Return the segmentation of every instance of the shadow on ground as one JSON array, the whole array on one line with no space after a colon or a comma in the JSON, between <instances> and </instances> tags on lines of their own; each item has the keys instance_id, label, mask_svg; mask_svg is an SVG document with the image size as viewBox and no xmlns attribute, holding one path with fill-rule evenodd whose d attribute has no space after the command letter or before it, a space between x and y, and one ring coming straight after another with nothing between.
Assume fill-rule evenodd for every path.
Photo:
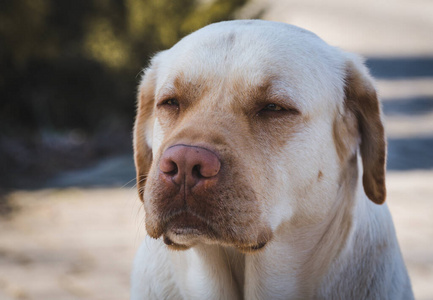
<instances>
[{"instance_id":1,"label":"shadow on ground","mask_svg":"<svg viewBox=\"0 0 433 300\"><path fill-rule=\"evenodd\" d=\"M382 103L382 107L385 115L390 116L419 116L428 114L433 112L433 96L426 96L424 97L418 97L397 99L393 99L389 101L388 102L386 98ZM432 130L433 133L433 127Z\"/></svg>"},{"instance_id":2,"label":"shadow on ground","mask_svg":"<svg viewBox=\"0 0 433 300\"><path fill-rule=\"evenodd\" d=\"M415 137L413 138L392 138L388 140L388 163L387 168L388 170L405 171L416 169L426 170L433 169L433 137Z\"/></svg>"},{"instance_id":3,"label":"shadow on ground","mask_svg":"<svg viewBox=\"0 0 433 300\"><path fill-rule=\"evenodd\" d=\"M405 79L418 78L433 77L433 57L391 57L393 58L385 57L370 57L366 59L366 63L372 74L375 78L382 79Z\"/></svg>"},{"instance_id":4,"label":"shadow on ground","mask_svg":"<svg viewBox=\"0 0 433 300\"><path fill-rule=\"evenodd\" d=\"M106 158L85 169L76 170L63 173L53 177L45 183L45 187L50 188L61 188L73 186L86 188L101 187L133 187L135 184L135 168L132 154L126 154L122 155L116 156Z\"/></svg>"}]
</instances>

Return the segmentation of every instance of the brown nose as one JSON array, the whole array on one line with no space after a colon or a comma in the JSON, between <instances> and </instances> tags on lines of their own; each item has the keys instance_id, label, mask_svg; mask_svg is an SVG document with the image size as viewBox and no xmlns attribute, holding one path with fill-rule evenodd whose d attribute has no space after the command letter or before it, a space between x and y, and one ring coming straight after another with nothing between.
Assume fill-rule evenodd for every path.
<instances>
[{"instance_id":1,"label":"brown nose","mask_svg":"<svg viewBox=\"0 0 433 300\"><path fill-rule=\"evenodd\" d=\"M179 185L184 184L188 187L192 187L201 181L205 181L215 177L220 172L221 163L216 154L210 150L202 147L185 145L179 145L175 145L167 149L162 155L160 163L160 169L166 177L170 177L172 181Z\"/></svg>"}]
</instances>

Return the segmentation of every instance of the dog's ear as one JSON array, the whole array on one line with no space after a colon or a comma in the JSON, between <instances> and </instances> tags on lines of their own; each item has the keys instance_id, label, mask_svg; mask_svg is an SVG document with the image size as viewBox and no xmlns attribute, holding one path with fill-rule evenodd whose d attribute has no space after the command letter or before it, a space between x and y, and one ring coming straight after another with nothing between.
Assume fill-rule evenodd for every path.
<instances>
[{"instance_id":1,"label":"dog's ear","mask_svg":"<svg viewBox=\"0 0 433 300\"><path fill-rule=\"evenodd\" d=\"M384 203L386 196L385 176L386 162L386 143L383 126L381 118L381 109L373 82L366 68L361 61L356 58L347 62L346 67L345 90L345 103L347 108L353 113L357 120L360 137L360 149L363 165L363 184L365 192L369 199L375 203L380 204Z\"/></svg>"},{"instance_id":2,"label":"dog's ear","mask_svg":"<svg viewBox=\"0 0 433 300\"><path fill-rule=\"evenodd\" d=\"M137 110L136 118L134 128L133 142L134 148L134 156L137 179L137 186L140 198L143 202L143 194L145 182L152 162L151 133L152 133L153 119L154 99L156 78L155 77L156 69L151 67L146 69L138 89Z\"/></svg>"}]
</instances>

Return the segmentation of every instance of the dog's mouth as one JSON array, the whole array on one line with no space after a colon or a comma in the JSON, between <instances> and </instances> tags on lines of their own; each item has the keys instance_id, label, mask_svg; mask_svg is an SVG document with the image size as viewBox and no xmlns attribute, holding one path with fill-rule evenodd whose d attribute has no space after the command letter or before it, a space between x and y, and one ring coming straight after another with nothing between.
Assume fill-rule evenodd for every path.
<instances>
[{"instance_id":1,"label":"dog's mouth","mask_svg":"<svg viewBox=\"0 0 433 300\"><path fill-rule=\"evenodd\" d=\"M185 250L204 240L209 242L215 240L217 236L216 232L212 226L203 218L190 212L182 212L175 215L166 222L163 237L164 243L171 248L177 250Z\"/></svg>"},{"instance_id":2,"label":"dog's mouth","mask_svg":"<svg viewBox=\"0 0 433 300\"><path fill-rule=\"evenodd\" d=\"M170 217L165 224L163 234L162 234L164 243L171 249L176 250L186 250L194 246L199 243L212 244L219 244L234 247L242 253L253 253L262 250L267 245L273 235L269 232L260 236L259 241L251 243L236 241L232 239L225 239L220 236L212 224L202 217L188 211L182 211Z\"/></svg>"}]
</instances>

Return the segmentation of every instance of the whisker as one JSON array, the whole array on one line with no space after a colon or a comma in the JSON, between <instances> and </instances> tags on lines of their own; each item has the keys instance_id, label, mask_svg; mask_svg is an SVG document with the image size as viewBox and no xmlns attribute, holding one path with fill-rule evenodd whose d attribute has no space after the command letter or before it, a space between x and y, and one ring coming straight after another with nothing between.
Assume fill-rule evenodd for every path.
<instances>
[{"instance_id":1,"label":"whisker","mask_svg":"<svg viewBox=\"0 0 433 300\"><path fill-rule=\"evenodd\" d=\"M125 188L125 187L135 180L136 180L136 177L134 177L134 178L125 183L122 187L121 185L121 189ZM134 188L136 185L137 184L134 184Z\"/></svg>"}]
</instances>

